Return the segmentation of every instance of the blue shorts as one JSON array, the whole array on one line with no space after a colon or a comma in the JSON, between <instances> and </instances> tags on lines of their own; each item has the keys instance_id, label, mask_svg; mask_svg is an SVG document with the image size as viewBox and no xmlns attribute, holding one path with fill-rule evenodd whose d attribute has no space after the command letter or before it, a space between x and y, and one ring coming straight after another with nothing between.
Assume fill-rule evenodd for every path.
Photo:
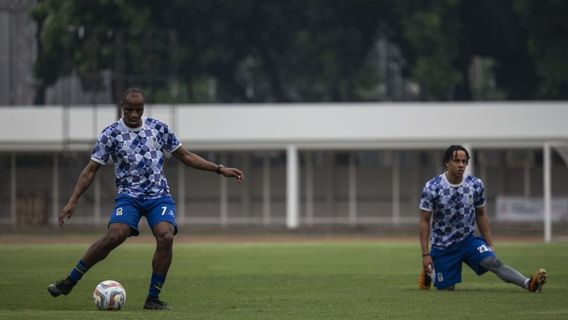
<instances>
[{"instance_id":1,"label":"blue shorts","mask_svg":"<svg viewBox=\"0 0 568 320\"><path fill-rule=\"evenodd\" d=\"M151 229L153 230L156 225L161 222L170 222L174 227L174 234L177 234L177 227L175 218L176 208L175 203L171 196L166 196L155 199L140 199L124 195L119 195L116 199L115 207L109 221L108 225L115 223L120 223L128 225L131 229L131 236L135 236L139 235L138 224L143 215L146 218Z\"/></svg>"},{"instance_id":2,"label":"blue shorts","mask_svg":"<svg viewBox=\"0 0 568 320\"><path fill-rule=\"evenodd\" d=\"M443 289L452 286L461 281L462 262L465 262L477 275L481 275L489 271L480 265L481 261L489 257L495 256L495 254L483 238L471 235L466 239L447 248L443 249L433 247L431 251L431 256L433 260L435 273L434 280L434 286L438 289Z\"/></svg>"}]
</instances>

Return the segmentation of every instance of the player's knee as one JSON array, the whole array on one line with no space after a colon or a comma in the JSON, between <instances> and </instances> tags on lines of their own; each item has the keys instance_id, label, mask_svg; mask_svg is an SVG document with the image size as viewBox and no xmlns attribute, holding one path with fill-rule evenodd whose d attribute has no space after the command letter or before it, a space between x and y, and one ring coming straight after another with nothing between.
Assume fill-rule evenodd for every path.
<instances>
[{"instance_id":1,"label":"player's knee","mask_svg":"<svg viewBox=\"0 0 568 320\"><path fill-rule=\"evenodd\" d=\"M159 246L160 245L164 245L171 246L173 242L174 238L174 233L169 230L164 230L164 231L156 233L156 240Z\"/></svg>"},{"instance_id":2,"label":"player's knee","mask_svg":"<svg viewBox=\"0 0 568 320\"><path fill-rule=\"evenodd\" d=\"M106 245L112 248L113 248L119 245L126 240L127 236L124 236L123 234L116 232L110 232L105 235L105 236L104 240Z\"/></svg>"},{"instance_id":3,"label":"player's knee","mask_svg":"<svg viewBox=\"0 0 568 320\"><path fill-rule=\"evenodd\" d=\"M483 267L489 270L494 270L499 268L503 265L500 259L494 256L481 260L480 265Z\"/></svg>"}]
</instances>

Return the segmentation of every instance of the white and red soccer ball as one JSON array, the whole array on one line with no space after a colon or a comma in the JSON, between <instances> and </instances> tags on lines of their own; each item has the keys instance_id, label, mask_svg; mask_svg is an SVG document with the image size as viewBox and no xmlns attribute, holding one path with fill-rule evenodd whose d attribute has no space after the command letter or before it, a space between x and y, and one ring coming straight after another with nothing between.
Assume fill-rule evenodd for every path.
<instances>
[{"instance_id":1,"label":"white and red soccer ball","mask_svg":"<svg viewBox=\"0 0 568 320\"><path fill-rule=\"evenodd\" d=\"M116 311L121 309L124 305L126 301L126 294L125 290L122 285L118 282L113 280L105 280L98 284L93 293L93 297L95 305L99 310L112 311Z\"/></svg>"}]
</instances>

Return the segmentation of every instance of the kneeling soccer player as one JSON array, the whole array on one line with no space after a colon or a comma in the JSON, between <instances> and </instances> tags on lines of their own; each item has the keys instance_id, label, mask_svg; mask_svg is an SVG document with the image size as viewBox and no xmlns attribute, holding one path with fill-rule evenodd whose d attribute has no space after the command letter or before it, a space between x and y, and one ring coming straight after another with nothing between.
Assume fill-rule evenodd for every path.
<instances>
[{"instance_id":1,"label":"kneeling soccer player","mask_svg":"<svg viewBox=\"0 0 568 320\"><path fill-rule=\"evenodd\" d=\"M454 290L457 283L461 282L462 263L466 263L477 275L481 275L488 271L495 273L499 278L508 283L513 283L531 292L540 292L547 279L547 275L545 269L539 269L530 277L525 276L511 267L502 263L493 250L493 242L485 206L485 190L482 180L470 175L464 175L465 169L469 162L470 157L468 151L464 147L457 145L452 145L446 151L444 158L445 172L433 178L426 183L421 196L419 234L422 253L422 271L419 278L419 288L428 290L432 284L439 290ZM476 222L482 237L474 236ZM429 239L431 239L431 250L429 250Z\"/></svg>"}]
</instances>

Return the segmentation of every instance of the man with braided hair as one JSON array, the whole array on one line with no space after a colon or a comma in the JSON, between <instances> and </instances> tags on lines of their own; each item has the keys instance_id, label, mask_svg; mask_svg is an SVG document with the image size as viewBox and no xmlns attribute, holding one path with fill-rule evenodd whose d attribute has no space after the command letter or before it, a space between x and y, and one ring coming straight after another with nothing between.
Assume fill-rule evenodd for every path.
<instances>
[{"instance_id":1,"label":"man with braided hair","mask_svg":"<svg viewBox=\"0 0 568 320\"><path fill-rule=\"evenodd\" d=\"M429 289L432 284L439 290L454 290L457 283L461 282L462 263L466 263L477 275L481 275L488 271L495 273L499 278L508 283L512 283L531 292L540 292L547 279L547 275L545 269L539 269L529 278L507 265L503 264L494 252L494 247L485 205L485 189L481 179L464 173L470 159L469 153L463 146L453 145L446 150L444 158L445 172L429 180L424 187L419 205L420 211L419 236L422 253L422 269L418 285L422 289ZM476 237L474 233L476 224L482 237ZM431 249L428 243L431 239Z\"/></svg>"}]
</instances>

